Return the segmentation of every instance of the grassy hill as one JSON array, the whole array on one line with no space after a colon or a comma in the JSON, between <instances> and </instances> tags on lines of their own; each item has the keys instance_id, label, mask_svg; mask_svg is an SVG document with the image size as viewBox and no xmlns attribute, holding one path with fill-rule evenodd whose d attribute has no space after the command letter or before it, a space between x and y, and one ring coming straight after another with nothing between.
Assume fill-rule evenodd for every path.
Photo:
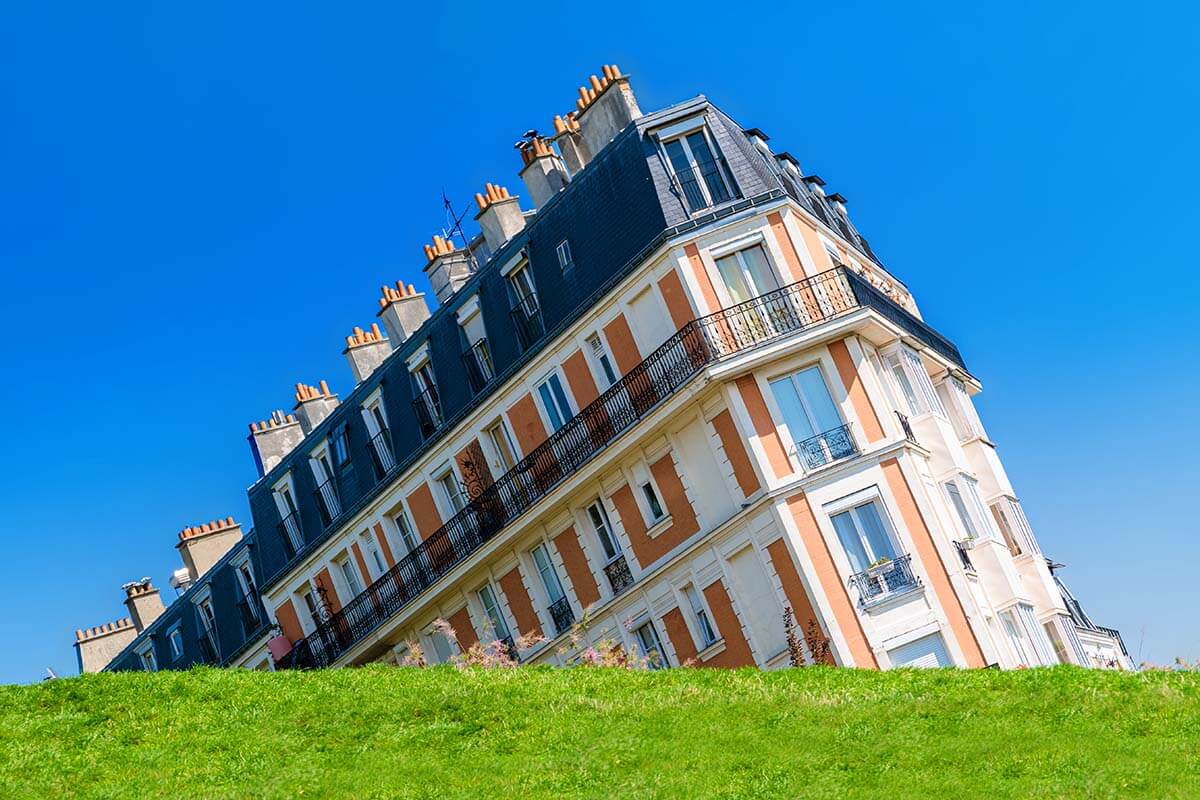
<instances>
[{"instance_id":1,"label":"grassy hill","mask_svg":"<svg viewBox=\"0 0 1200 800\"><path fill-rule=\"evenodd\" d=\"M227 671L86 676L25 687L0 687L0 797L197 797L564 798L797 797L871 798L940 797L1200 797L1200 675L1193 673L1112 674L1064 668L1016 672L898 671L884 673L818 668L764 674L756 671L680 670L652 673L604 669L419 670L377 667L329 672L271 674Z\"/></svg>"}]
</instances>

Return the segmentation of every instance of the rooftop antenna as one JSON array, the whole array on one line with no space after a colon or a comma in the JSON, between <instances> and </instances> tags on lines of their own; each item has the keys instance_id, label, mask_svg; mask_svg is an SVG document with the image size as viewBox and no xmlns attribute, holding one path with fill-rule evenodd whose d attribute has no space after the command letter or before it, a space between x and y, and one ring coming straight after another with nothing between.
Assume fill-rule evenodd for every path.
<instances>
[{"instance_id":1,"label":"rooftop antenna","mask_svg":"<svg viewBox=\"0 0 1200 800\"><path fill-rule=\"evenodd\" d=\"M459 215L454 212L452 202L448 197L443 186L442 193L442 199L448 226L443 228L443 237L452 242L456 236L462 241L463 249L472 263L474 271L478 271L479 265L471 248L470 243L462 229L462 222L470 208L469 204Z\"/></svg>"}]
</instances>

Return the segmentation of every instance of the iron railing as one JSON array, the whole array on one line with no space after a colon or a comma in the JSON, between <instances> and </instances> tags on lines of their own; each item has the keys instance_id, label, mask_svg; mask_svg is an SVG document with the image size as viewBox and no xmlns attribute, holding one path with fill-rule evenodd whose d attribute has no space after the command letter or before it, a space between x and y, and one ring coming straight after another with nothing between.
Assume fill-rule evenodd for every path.
<instances>
[{"instance_id":1,"label":"iron railing","mask_svg":"<svg viewBox=\"0 0 1200 800\"><path fill-rule=\"evenodd\" d=\"M314 492L314 496L317 502L317 506L320 513L323 526L327 527L342 513L336 487L332 478L323 482Z\"/></svg>"},{"instance_id":2,"label":"iron railing","mask_svg":"<svg viewBox=\"0 0 1200 800\"><path fill-rule=\"evenodd\" d=\"M372 463L378 481L394 468L396 463L392 452L387 428L383 428L369 440L369 448L372 458Z\"/></svg>"},{"instance_id":3,"label":"iron railing","mask_svg":"<svg viewBox=\"0 0 1200 800\"><path fill-rule=\"evenodd\" d=\"M685 201L692 214L741 197L723 156L714 160L702 162L695 166L675 171Z\"/></svg>"},{"instance_id":4,"label":"iron railing","mask_svg":"<svg viewBox=\"0 0 1200 800\"><path fill-rule=\"evenodd\" d=\"M851 435L849 423L821 433L800 442L796 446L798 454L808 470L815 469L839 460L857 455L858 449Z\"/></svg>"},{"instance_id":5,"label":"iron railing","mask_svg":"<svg viewBox=\"0 0 1200 800\"><path fill-rule=\"evenodd\" d=\"M961 566L966 572L975 573L976 569L970 556L968 547L963 542L955 540L953 544L960 560Z\"/></svg>"},{"instance_id":6,"label":"iron railing","mask_svg":"<svg viewBox=\"0 0 1200 800\"><path fill-rule=\"evenodd\" d=\"M916 445L917 441L910 423L908 416L897 410L895 412L898 419L905 438Z\"/></svg>"},{"instance_id":7,"label":"iron railing","mask_svg":"<svg viewBox=\"0 0 1200 800\"><path fill-rule=\"evenodd\" d=\"M727 356L744 351L865 307L890 306L899 317L910 316L861 278L841 267L685 324L672 337L492 484L484 488L471 502L321 626L316 632L298 642L279 667L317 667L329 664L388 620L436 581L484 545L685 384L704 367ZM614 588L632 583L627 564L605 571Z\"/></svg>"},{"instance_id":8,"label":"iron railing","mask_svg":"<svg viewBox=\"0 0 1200 800\"><path fill-rule=\"evenodd\" d=\"M523 352L529 349L544 333L544 325L536 293L531 293L515 301L510 312L515 326L520 347Z\"/></svg>"},{"instance_id":9,"label":"iron railing","mask_svg":"<svg viewBox=\"0 0 1200 800\"><path fill-rule=\"evenodd\" d=\"M1129 654L1127 650L1122 636L1118 630L1103 626L1096 626L1097 630L1108 635L1117 641L1124 655L1128 658Z\"/></svg>"},{"instance_id":10,"label":"iron railing","mask_svg":"<svg viewBox=\"0 0 1200 800\"><path fill-rule=\"evenodd\" d=\"M257 596L249 597L241 592L237 604L243 628L243 634L247 636L262 625L263 610Z\"/></svg>"},{"instance_id":11,"label":"iron railing","mask_svg":"<svg viewBox=\"0 0 1200 800\"><path fill-rule=\"evenodd\" d=\"M220 656L211 631L205 631L200 634L198 641L199 646L203 663L211 665L216 665L220 663Z\"/></svg>"},{"instance_id":12,"label":"iron railing","mask_svg":"<svg viewBox=\"0 0 1200 800\"><path fill-rule=\"evenodd\" d=\"M476 394L483 390L494 375L494 370L488 343L486 338L481 338L462 354L462 358L472 390Z\"/></svg>"},{"instance_id":13,"label":"iron railing","mask_svg":"<svg viewBox=\"0 0 1200 800\"><path fill-rule=\"evenodd\" d=\"M416 396L412 402L422 437L427 438L431 436L442 423L443 419L439 396L436 387L431 385Z\"/></svg>"},{"instance_id":14,"label":"iron railing","mask_svg":"<svg viewBox=\"0 0 1200 800\"><path fill-rule=\"evenodd\" d=\"M860 606L865 607L874 601L901 591L919 586L920 582L913 572L911 565L911 555L905 555L869 568L851 576L850 583L858 589Z\"/></svg>"},{"instance_id":15,"label":"iron railing","mask_svg":"<svg viewBox=\"0 0 1200 800\"><path fill-rule=\"evenodd\" d=\"M560 635L565 632L573 625L575 618L569 600L564 596L550 605L548 609L555 627L555 634Z\"/></svg>"},{"instance_id":16,"label":"iron railing","mask_svg":"<svg viewBox=\"0 0 1200 800\"><path fill-rule=\"evenodd\" d=\"M621 594L624 590L633 585L634 581L626 558L623 554L618 556L603 567L614 596Z\"/></svg>"},{"instance_id":17,"label":"iron railing","mask_svg":"<svg viewBox=\"0 0 1200 800\"><path fill-rule=\"evenodd\" d=\"M298 511L292 511L279 523L278 528L287 558L289 562L304 546L304 540Z\"/></svg>"}]
</instances>

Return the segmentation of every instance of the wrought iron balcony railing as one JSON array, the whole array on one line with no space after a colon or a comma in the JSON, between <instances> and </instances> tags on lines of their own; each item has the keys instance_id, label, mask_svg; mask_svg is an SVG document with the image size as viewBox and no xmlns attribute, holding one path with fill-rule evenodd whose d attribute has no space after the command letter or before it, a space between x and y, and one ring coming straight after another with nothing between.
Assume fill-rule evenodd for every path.
<instances>
[{"instance_id":1,"label":"wrought iron balcony railing","mask_svg":"<svg viewBox=\"0 0 1200 800\"><path fill-rule=\"evenodd\" d=\"M462 354L462 358L473 393L478 394L494 376L494 370L488 343L486 338L481 338Z\"/></svg>"},{"instance_id":2,"label":"wrought iron balcony railing","mask_svg":"<svg viewBox=\"0 0 1200 800\"><path fill-rule=\"evenodd\" d=\"M733 180L726 161L722 156L716 160L701 162L695 166L675 171L685 201L689 210L693 214L724 203L741 196Z\"/></svg>"},{"instance_id":3,"label":"wrought iron balcony railing","mask_svg":"<svg viewBox=\"0 0 1200 800\"><path fill-rule=\"evenodd\" d=\"M895 411L902 430L907 440L915 444L918 443L908 417L899 410Z\"/></svg>"},{"instance_id":4,"label":"wrought iron balcony railing","mask_svg":"<svg viewBox=\"0 0 1200 800\"><path fill-rule=\"evenodd\" d=\"M520 347L523 352L529 349L544 333L544 326L537 296L534 292L515 301L510 313L515 326Z\"/></svg>"},{"instance_id":5,"label":"wrought iron balcony railing","mask_svg":"<svg viewBox=\"0 0 1200 800\"><path fill-rule=\"evenodd\" d=\"M619 595L626 589L633 585L634 581L626 558L623 554L618 556L603 567L614 596Z\"/></svg>"},{"instance_id":6,"label":"wrought iron balcony railing","mask_svg":"<svg viewBox=\"0 0 1200 800\"><path fill-rule=\"evenodd\" d=\"M369 440L369 449L371 453L373 466L377 480L381 479L396 466L391 447L387 428L383 428Z\"/></svg>"},{"instance_id":7,"label":"wrought iron balcony railing","mask_svg":"<svg viewBox=\"0 0 1200 800\"><path fill-rule=\"evenodd\" d=\"M332 478L323 482L314 492L317 506L320 513L323 526L328 527L341 513L341 508L336 487Z\"/></svg>"},{"instance_id":8,"label":"wrought iron balcony railing","mask_svg":"<svg viewBox=\"0 0 1200 800\"><path fill-rule=\"evenodd\" d=\"M304 547L304 540L298 511L294 511L289 514L279 523L278 528L287 558L289 562Z\"/></svg>"},{"instance_id":9,"label":"wrought iron balcony railing","mask_svg":"<svg viewBox=\"0 0 1200 800\"><path fill-rule=\"evenodd\" d=\"M198 642L203 663L212 665L216 665L220 663L220 656L215 642L215 638L211 631L204 631L198 638Z\"/></svg>"},{"instance_id":10,"label":"wrought iron balcony railing","mask_svg":"<svg viewBox=\"0 0 1200 800\"><path fill-rule=\"evenodd\" d=\"M859 452L851 435L849 423L801 441L796 446L797 452L807 469L815 469L838 460L851 457Z\"/></svg>"},{"instance_id":11,"label":"wrought iron balcony railing","mask_svg":"<svg viewBox=\"0 0 1200 800\"><path fill-rule=\"evenodd\" d=\"M423 439L427 438L433 434L442 423L443 419L439 396L435 386L430 386L416 396L412 403Z\"/></svg>"},{"instance_id":12,"label":"wrought iron balcony railing","mask_svg":"<svg viewBox=\"0 0 1200 800\"><path fill-rule=\"evenodd\" d=\"M956 540L953 543L962 567L967 572L975 574L976 570L970 555L968 547L962 542Z\"/></svg>"},{"instance_id":13,"label":"wrought iron balcony railing","mask_svg":"<svg viewBox=\"0 0 1200 800\"><path fill-rule=\"evenodd\" d=\"M877 600L920 585L920 581L912 571L910 555L905 555L872 567L851 576L850 583L858 589L860 606L865 607Z\"/></svg>"},{"instance_id":14,"label":"wrought iron balcony railing","mask_svg":"<svg viewBox=\"0 0 1200 800\"><path fill-rule=\"evenodd\" d=\"M855 274L841 267L689 323L491 485L484 488L471 502L377 580L321 625L319 630L299 642L280 663L280 667L316 667L328 665L391 618L435 582L493 538L684 385L708 364L864 308L872 308L936 349L934 341L923 337L925 326ZM605 571L615 588L626 580L621 568Z\"/></svg>"},{"instance_id":15,"label":"wrought iron balcony railing","mask_svg":"<svg viewBox=\"0 0 1200 800\"><path fill-rule=\"evenodd\" d=\"M550 605L548 610L555 627L555 634L560 635L568 630L574 622L574 614L568 599L564 596Z\"/></svg>"},{"instance_id":16,"label":"wrought iron balcony railing","mask_svg":"<svg viewBox=\"0 0 1200 800\"><path fill-rule=\"evenodd\" d=\"M251 598L241 593L237 603L244 634L248 635L262 626L263 611L257 596Z\"/></svg>"}]
</instances>

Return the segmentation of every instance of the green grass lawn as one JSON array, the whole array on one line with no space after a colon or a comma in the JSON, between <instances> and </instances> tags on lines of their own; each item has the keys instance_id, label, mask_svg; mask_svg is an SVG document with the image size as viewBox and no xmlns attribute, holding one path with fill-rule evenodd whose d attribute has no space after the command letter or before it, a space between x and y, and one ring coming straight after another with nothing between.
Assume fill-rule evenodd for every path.
<instances>
[{"instance_id":1,"label":"green grass lawn","mask_svg":"<svg viewBox=\"0 0 1200 800\"><path fill-rule=\"evenodd\" d=\"M262 673L204 670L181 673L99 675L0 689L0 797L223 797L543 798L824 797L833 798L1200 797L1200 674L1190 673L1113 674L1065 668L1013 672L944 670L875 672L822 668L781 671L674 670L652 673L599 668L476 670L372 668L323 672Z\"/></svg>"}]
</instances>

